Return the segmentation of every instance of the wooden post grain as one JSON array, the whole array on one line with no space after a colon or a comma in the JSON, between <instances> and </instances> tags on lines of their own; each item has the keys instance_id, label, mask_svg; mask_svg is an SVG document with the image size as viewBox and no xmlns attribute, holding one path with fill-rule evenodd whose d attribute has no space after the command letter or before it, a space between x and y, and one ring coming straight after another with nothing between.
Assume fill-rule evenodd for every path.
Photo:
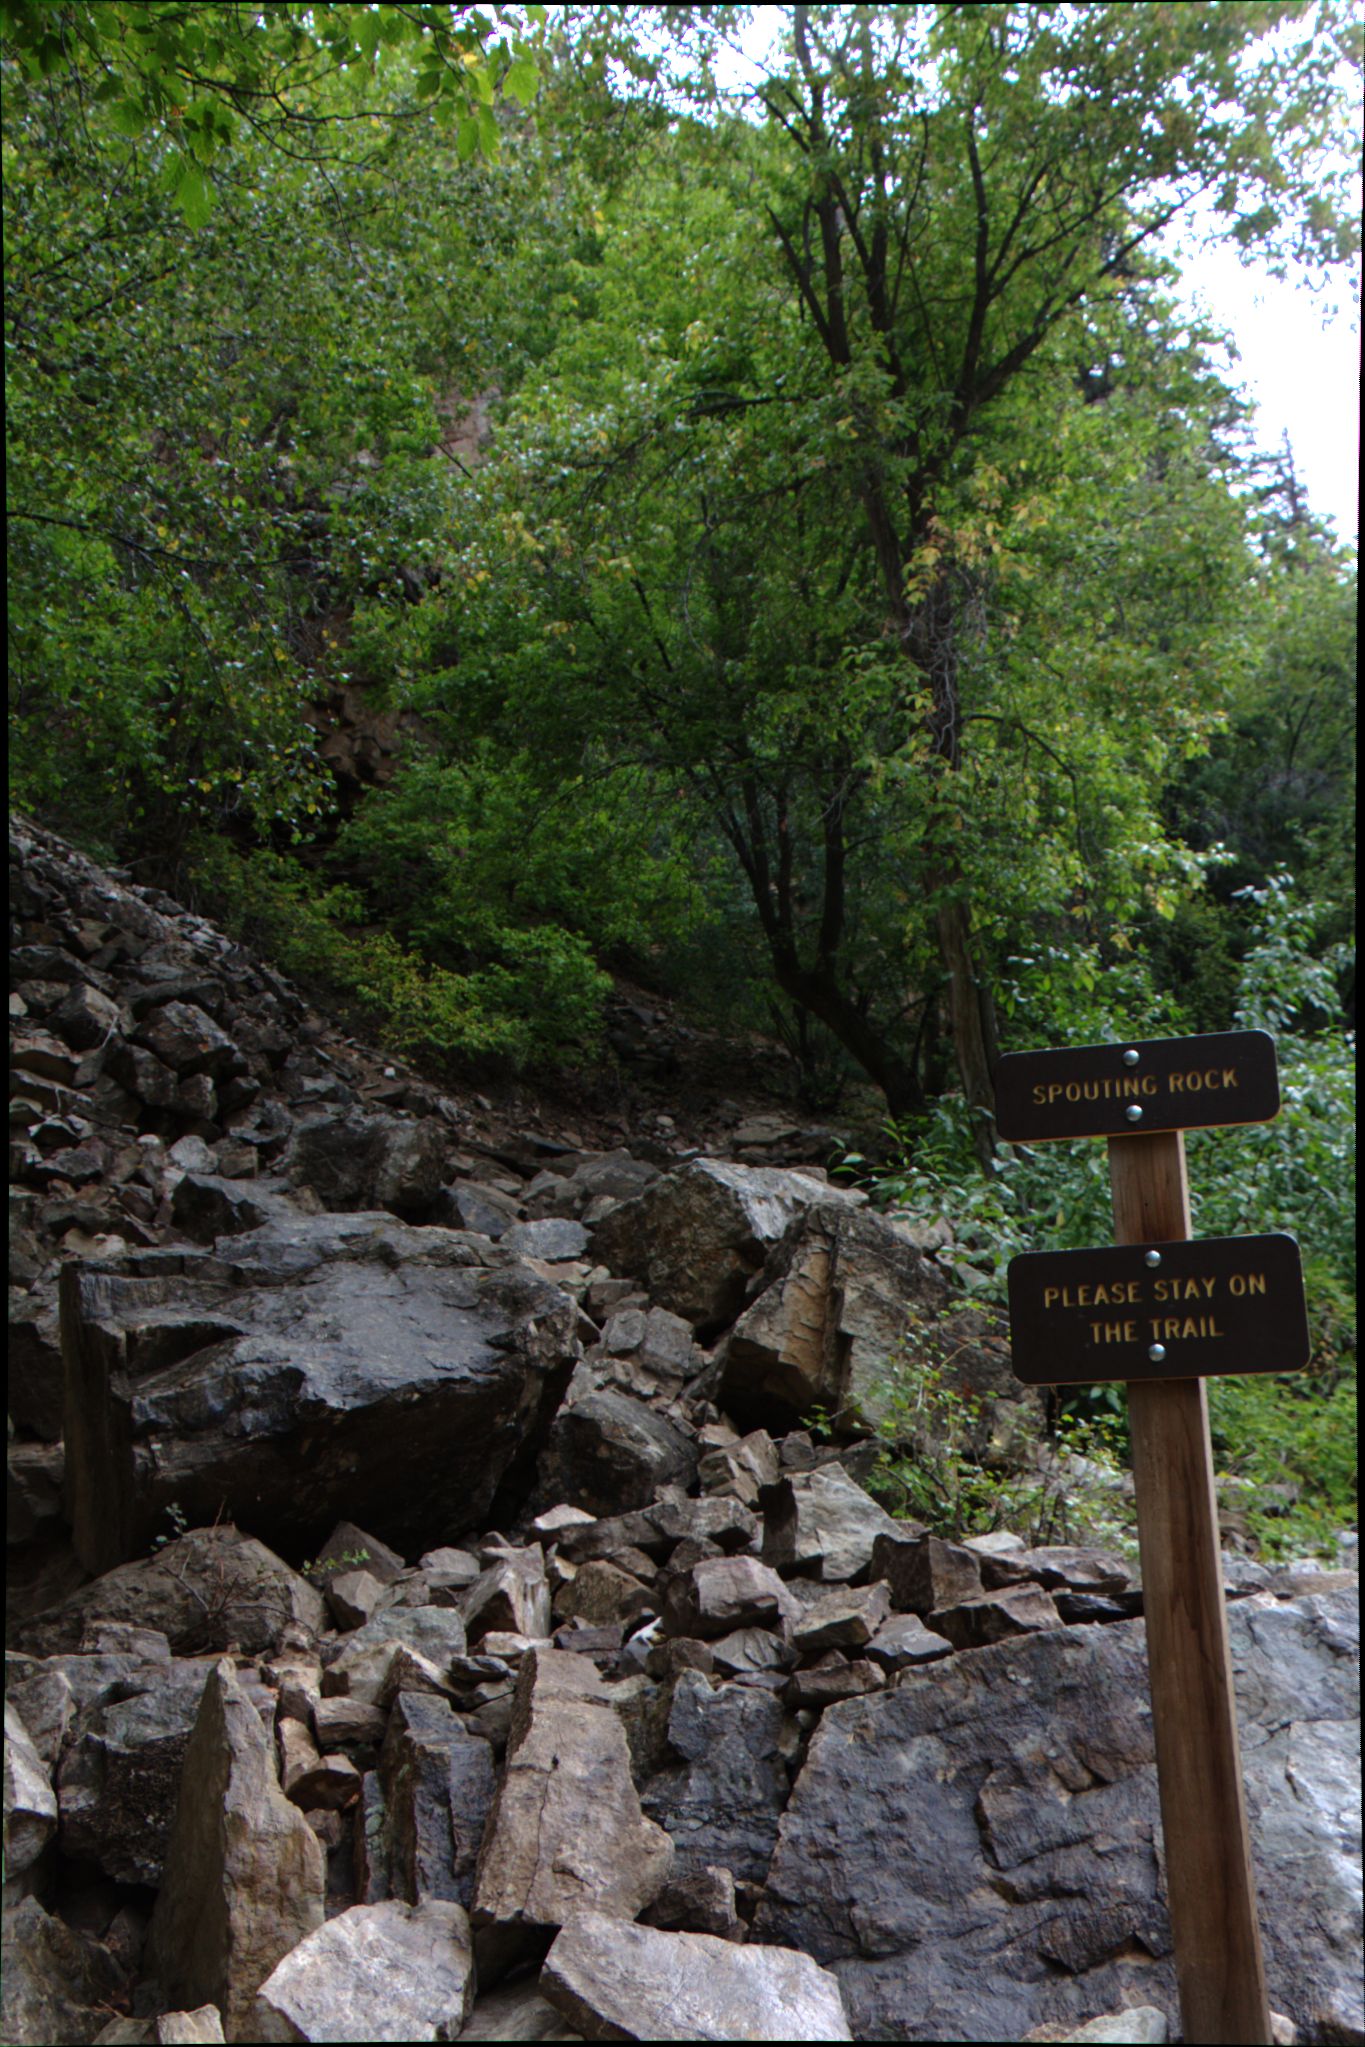
<instances>
[{"instance_id":1,"label":"wooden post grain","mask_svg":"<svg viewBox=\"0 0 1365 2047\"><path fill-rule=\"evenodd\" d=\"M1128 1383L1128 1403L1168 1894L1184 2041L1267 2047L1271 2034L1240 1760L1205 1387L1201 1378ZM1187 1240L1191 1233L1182 1133L1114 1136L1108 1140L1116 1243Z\"/></svg>"}]
</instances>

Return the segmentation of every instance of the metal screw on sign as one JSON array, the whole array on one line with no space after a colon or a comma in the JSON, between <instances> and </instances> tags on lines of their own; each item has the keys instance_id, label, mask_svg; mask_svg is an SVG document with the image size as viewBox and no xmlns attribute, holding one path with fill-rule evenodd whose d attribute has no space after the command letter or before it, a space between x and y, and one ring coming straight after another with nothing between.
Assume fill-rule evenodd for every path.
<instances>
[{"instance_id":1,"label":"metal screw on sign","mask_svg":"<svg viewBox=\"0 0 1365 2047\"><path fill-rule=\"evenodd\" d=\"M1298 1246L1287 1234L1192 1241L1183 1131L1272 1120L1280 1106L1273 1040L1264 1032L1231 1033L1011 1055L998 1065L996 1123L1002 1139L1020 1143L1103 1136L1108 1139L1116 1241L1107 1249L1021 1255L1008 1272L1013 1369L1028 1384L1057 1384L1126 1379L1158 1777L1183 2037L1188 2043L1269 2043L1271 2035L1239 1751L1204 1378L1222 1372L1284 1372L1309 1363L1309 1341Z\"/></svg>"}]
</instances>

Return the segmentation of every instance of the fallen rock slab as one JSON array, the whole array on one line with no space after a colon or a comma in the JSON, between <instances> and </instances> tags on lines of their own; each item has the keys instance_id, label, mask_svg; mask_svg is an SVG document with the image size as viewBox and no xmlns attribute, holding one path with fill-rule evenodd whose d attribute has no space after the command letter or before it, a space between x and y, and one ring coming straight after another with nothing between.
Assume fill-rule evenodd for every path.
<instances>
[{"instance_id":1,"label":"fallen rock slab","mask_svg":"<svg viewBox=\"0 0 1365 2047\"><path fill-rule=\"evenodd\" d=\"M522 1263L484 1270L464 1240L449 1231L405 1228L389 1215L298 1216L177 1258L181 1270L163 1270L165 1252L64 1270L61 1283L67 1492L75 1551L90 1571L104 1571L150 1544L164 1509L174 1501L193 1520L211 1522L226 1497L264 1540L309 1553L354 1499L356 1470L364 1470L366 1514L394 1545L414 1555L481 1522L507 1466L555 1408L578 1354L576 1304Z\"/></svg>"},{"instance_id":2,"label":"fallen rock slab","mask_svg":"<svg viewBox=\"0 0 1365 2047\"><path fill-rule=\"evenodd\" d=\"M602 1220L593 1233L593 1254L613 1271L642 1281L654 1303L686 1319L703 1338L727 1325L743 1307L750 1280L762 1270L769 1248L780 1240L794 1220L817 1202L835 1202L852 1209L867 1199L861 1193L836 1189L796 1172L699 1159L656 1181Z\"/></svg>"},{"instance_id":3,"label":"fallen rock slab","mask_svg":"<svg viewBox=\"0 0 1365 2047\"><path fill-rule=\"evenodd\" d=\"M303 1939L277 1965L260 1988L245 2038L258 2042L435 2041L454 2039L470 2013L474 1989L473 1955L468 1918L458 1903L428 1899L417 1905L391 1900L349 1908Z\"/></svg>"},{"instance_id":4,"label":"fallen rock slab","mask_svg":"<svg viewBox=\"0 0 1365 2047\"><path fill-rule=\"evenodd\" d=\"M806 1956L780 1947L739 1945L705 1934L666 1932L583 1910L557 1936L541 1972L540 1986L547 1999L589 2039L830 2041L851 2040L837 1979Z\"/></svg>"},{"instance_id":5,"label":"fallen rock slab","mask_svg":"<svg viewBox=\"0 0 1365 2047\"><path fill-rule=\"evenodd\" d=\"M488 1823L476 1878L474 1925L513 1934L558 1928L575 1912L587 1906L631 1918L655 1897L671 1871L674 1850L666 1831L644 1817L632 1778L626 1733L593 1662L585 1657L534 1648L525 1656L517 1683L502 1782Z\"/></svg>"},{"instance_id":6,"label":"fallen rock slab","mask_svg":"<svg viewBox=\"0 0 1365 2047\"><path fill-rule=\"evenodd\" d=\"M780 1479L760 1496L764 1517L762 1560L784 1575L802 1573L827 1581L852 1582L866 1577L871 1569L874 1547L879 1536L903 1537L895 1521L837 1465Z\"/></svg>"},{"instance_id":7,"label":"fallen rock slab","mask_svg":"<svg viewBox=\"0 0 1365 2047\"><path fill-rule=\"evenodd\" d=\"M187 1750L150 1935L150 1948L165 2000L189 2008L211 2002L221 2010L228 2040L253 2039L250 2016L257 1991L279 1961L323 1922L325 1865L322 1846L301 1812L286 1798L277 1781L270 1744L256 1710L226 1658L211 1670Z\"/></svg>"}]
</instances>

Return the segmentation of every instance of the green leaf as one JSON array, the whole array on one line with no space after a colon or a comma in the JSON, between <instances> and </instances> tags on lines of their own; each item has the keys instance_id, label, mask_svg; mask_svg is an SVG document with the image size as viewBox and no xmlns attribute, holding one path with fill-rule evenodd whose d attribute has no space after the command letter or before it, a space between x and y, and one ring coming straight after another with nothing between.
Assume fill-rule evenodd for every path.
<instances>
[{"instance_id":1,"label":"green leaf","mask_svg":"<svg viewBox=\"0 0 1365 2047\"><path fill-rule=\"evenodd\" d=\"M499 138L496 120L491 107L481 105L477 110L476 118L478 129L479 146L482 154L490 161L495 162L499 160Z\"/></svg>"},{"instance_id":2,"label":"green leaf","mask_svg":"<svg viewBox=\"0 0 1365 2047\"><path fill-rule=\"evenodd\" d=\"M506 79L506 90L524 106L529 106L538 92L539 76L536 65L529 58L519 58L509 69Z\"/></svg>"},{"instance_id":3,"label":"green leaf","mask_svg":"<svg viewBox=\"0 0 1365 2047\"><path fill-rule=\"evenodd\" d=\"M456 138L457 155L461 161L469 161L479 149L479 132L477 122L471 117L465 117L459 121Z\"/></svg>"},{"instance_id":4,"label":"green leaf","mask_svg":"<svg viewBox=\"0 0 1365 2047\"><path fill-rule=\"evenodd\" d=\"M111 124L117 133L133 139L140 137L146 130L149 118L146 110L138 101L125 97L111 107L109 116Z\"/></svg>"},{"instance_id":5,"label":"green leaf","mask_svg":"<svg viewBox=\"0 0 1365 2047\"><path fill-rule=\"evenodd\" d=\"M175 187L175 198L190 226L197 229L205 225L212 212L214 201L213 188L201 169L193 163L186 163Z\"/></svg>"}]
</instances>

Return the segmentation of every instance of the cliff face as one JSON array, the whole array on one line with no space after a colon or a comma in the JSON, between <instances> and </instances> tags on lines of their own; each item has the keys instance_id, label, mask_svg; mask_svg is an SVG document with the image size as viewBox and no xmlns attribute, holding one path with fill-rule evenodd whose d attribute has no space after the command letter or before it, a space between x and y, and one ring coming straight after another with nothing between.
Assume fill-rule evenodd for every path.
<instances>
[{"instance_id":1,"label":"cliff face","mask_svg":"<svg viewBox=\"0 0 1365 2047\"><path fill-rule=\"evenodd\" d=\"M1009 1372L1006 1335L920 1244L799 1156L828 1140L776 1115L730 1113L731 1156L702 1156L664 1110L644 1130L552 1116L523 1092L495 1100L443 1090L341 1033L260 961L169 899L101 870L48 833L11 821L11 1330L4 2021L10 2040L589 2037L1010 2039L1128 2005L1175 2017L1146 1690L1141 1589L1124 1559L997 1535L956 1546L889 1516L864 1489L876 1453L866 1426L907 1343L984 1396L989 1453L1027 1468L1042 1415ZM1356 1691L1353 1579L1229 1563L1229 1590L1273 2000L1311 2040L1359 2034L1357 1863L1345 1852ZM816 1404L839 1419L836 1442L815 1442L801 1419Z\"/></svg>"}]
</instances>

